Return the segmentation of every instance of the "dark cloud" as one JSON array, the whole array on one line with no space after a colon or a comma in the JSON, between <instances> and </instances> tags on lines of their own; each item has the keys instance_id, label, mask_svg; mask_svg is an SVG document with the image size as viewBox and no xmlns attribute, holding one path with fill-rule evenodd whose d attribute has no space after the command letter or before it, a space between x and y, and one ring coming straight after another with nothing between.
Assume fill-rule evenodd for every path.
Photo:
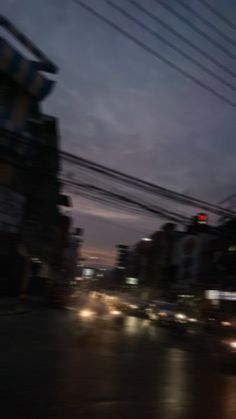
<instances>
[{"instance_id":1,"label":"dark cloud","mask_svg":"<svg viewBox=\"0 0 236 419\"><path fill-rule=\"evenodd\" d=\"M235 163L236 143L234 138L236 129L235 110L181 76L84 11L71 0L24 0L18 1L2 0L2 11L60 66L57 89L45 105L48 111L60 117L63 149L79 154L138 177L147 179L179 191L187 191L191 194L210 201L217 201L229 193L235 192L236 167ZM86 2L99 10L166 56L185 68L206 83L226 94L233 99L235 94L209 78L204 72L195 67L115 12L101 1L91 0ZM109 226L99 224L99 217L95 219L97 205L93 202L90 207L94 210L92 226L91 217L76 213L76 222L87 228L88 244L92 248L100 246L104 252L117 241L131 242L137 239L137 233L116 231ZM232 61L189 28L181 24L152 0L147 0L145 6L159 15L172 25L231 68L235 65ZM214 6L233 19L236 15L236 2L232 0L223 1L215 0ZM235 35L219 21L212 17L216 25L233 37ZM156 28L163 36L167 36L167 32L146 19L145 22ZM189 52L193 52L168 34L168 38ZM154 223L144 219L143 224L147 230L154 227ZM202 11L200 4L197 0L192 0L190 4ZM120 0L119 4L132 10L125 0ZM114 211L114 219L125 224L127 220L120 220ZM94 233L103 230L103 236ZM210 30L203 25L199 26L204 30ZM202 60L195 52L195 58ZM140 225L140 219L133 224ZM226 78L225 74L219 70L220 74ZM80 211L78 201L76 211ZM162 221L157 220L157 226Z\"/></svg>"}]
</instances>

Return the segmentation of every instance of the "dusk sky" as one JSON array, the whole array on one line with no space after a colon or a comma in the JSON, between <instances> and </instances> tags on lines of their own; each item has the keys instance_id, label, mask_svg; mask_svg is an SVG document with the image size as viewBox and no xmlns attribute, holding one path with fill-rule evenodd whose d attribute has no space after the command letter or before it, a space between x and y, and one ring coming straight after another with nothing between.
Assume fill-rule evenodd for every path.
<instances>
[{"instance_id":1,"label":"dusk sky","mask_svg":"<svg viewBox=\"0 0 236 419\"><path fill-rule=\"evenodd\" d=\"M236 143L235 139L236 125L235 109L187 79L83 9L72 0L1 0L1 11L7 17L57 64L60 70L54 91L43 107L45 111L60 118L61 144L62 149L143 179L149 180L165 187L216 203L231 193L235 192L236 164ZM115 243L133 244L144 234L149 234L163 224L162 220L125 212L74 196L73 200L75 225L85 228L85 255L98 255L100 263L112 263ZM236 103L235 92L207 74L120 14L102 0L83 0L89 5L173 62ZM136 0L169 24L230 69L236 72L235 60L229 57L171 14L154 0ZM193 50L166 30L143 15L126 0L113 0L159 33L229 82L236 85L235 79ZM236 55L236 48L188 12L175 0L165 1ZM199 0L184 0L236 42L236 32L204 8ZM208 0L215 8L235 22L236 0Z\"/></svg>"}]
</instances>

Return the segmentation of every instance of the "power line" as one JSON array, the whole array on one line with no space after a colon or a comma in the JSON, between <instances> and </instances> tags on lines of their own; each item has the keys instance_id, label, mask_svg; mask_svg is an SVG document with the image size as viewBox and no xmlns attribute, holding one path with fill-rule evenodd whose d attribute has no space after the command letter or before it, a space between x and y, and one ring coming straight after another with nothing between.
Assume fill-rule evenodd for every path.
<instances>
[{"instance_id":1,"label":"power line","mask_svg":"<svg viewBox=\"0 0 236 419\"><path fill-rule=\"evenodd\" d=\"M141 231L129 226L121 224L122 223L113 222L113 221L106 219L102 219L100 216L99 221L100 222L107 223L111 225L116 226L123 229L132 231L139 234L143 236L146 236L147 233L143 231Z\"/></svg>"},{"instance_id":2,"label":"power line","mask_svg":"<svg viewBox=\"0 0 236 419\"><path fill-rule=\"evenodd\" d=\"M177 0L180 5L187 10L195 17L197 18L206 25L214 31L217 35L221 36L224 40L228 42L232 45L235 46L236 44L234 40L227 35L214 25L211 21L207 19L195 10L188 4L187 4L182 0Z\"/></svg>"},{"instance_id":3,"label":"power line","mask_svg":"<svg viewBox=\"0 0 236 419\"><path fill-rule=\"evenodd\" d=\"M76 188L74 185L70 185L66 179L62 180L63 184L68 188L68 186L71 186L71 190L70 188L69 191L71 194L79 194L79 196L88 199L86 200L91 200L96 201L103 204L105 203L107 207L108 206L112 208L117 208L120 210L125 211L131 214L135 213L141 215L139 214L143 215L143 211L135 206L132 207L120 202L113 200L108 196L94 195L91 194L91 191L87 191L82 189L81 186L79 189L78 185Z\"/></svg>"},{"instance_id":4,"label":"power line","mask_svg":"<svg viewBox=\"0 0 236 419\"><path fill-rule=\"evenodd\" d=\"M138 199L139 202L145 200L145 194L149 193L148 198L150 194L154 195L155 200L151 202L149 201L148 205L155 205L156 203L157 196L156 192L149 191L143 186L139 187L138 194L134 194L135 190L129 180L127 182L124 178L121 183L119 178L115 179L119 182L118 184L114 183L104 183L102 180L102 185L96 173L92 179L90 175L90 178L88 182L86 178L85 180L82 172L82 175L80 170L78 178L73 176L68 178L64 174L63 178L66 182L67 180L77 182L77 178L80 183L83 182L83 184L92 184L103 188L107 188L113 192L120 193L124 193L128 194L131 199ZM187 218L190 216L181 212L181 218ZM108 173L108 177L110 177ZM87 178L87 174L85 177ZM137 190L137 184L136 187Z\"/></svg>"},{"instance_id":5,"label":"power line","mask_svg":"<svg viewBox=\"0 0 236 419\"><path fill-rule=\"evenodd\" d=\"M211 203L177 192L171 190L144 180L135 177L107 167L89 160L64 151L59 151L53 146L47 144L43 144L39 141L41 152L43 147L50 151L56 151L61 159L74 165L81 168L82 167L95 173L103 175L110 179L113 179L123 184L137 188L143 192L148 192L172 201L178 202L186 206L197 207L219 215L227 215L232 217L236 215L233 211ZM27 171L32 169L42 176L53 177L52 173L53 169L46 171L39 166L36 161L32 167L32 163L28 165L29 161L27 160L26 164L23 164L23 161L17 163L5 157L3 160ZM22 142L24 144L25 141L29 146L29 140L34 141L37 145L37 139L33 138L23 138L23 136L19 142L18 138L18 144ZM71 178L64 180L71 182ZM2 130L4 134L6 130ZM97 175L96 177L96 183L97 181Z\"/></svg>"},{"instance_id":6,"label":"power line","mask_svg":"<svg viewBox=\"0 0 236 419\"><path fill-rule=\"evenodd\" d=\"M62 176L64 180L75 181L83 182L85 184L92 184L103 188L107 188L113 192L124 193L124 192L134 199L137 199L142 201L147 193L154 195L155 201L150 203L150 200L148 205L155 205L156 198L156 192L151 191L147 190L144 186L139 187L138 194L134 194L135 190L132 183L130 186L130 181L125 179L121 179L116 176L112 176L107 172L104 179L104 173L100 169L93 174L87 166L79 166L78 174L74 172L68 173L63 172ZM117 183L106 182L110 180L115 180L119 182ZM182 213L182 217L188 218L189 216ZM85 173L80 169L85 169ZM98 177L97 173L98 173L102 176ZM135 185L135 186L137 190L137 185Z\"/></svg>"},{"instance_id":7,"label":"power line","mask_svg":"<svg viewBox=\"0 0 236 419\"><path fill-rule=\"evenodd\" d=\"M119 6L114 3L110 0L103 0L113 8L118 11L128 19L130 20L155 37L170 48L191 62L223 84L233 90L236 90L236 87L226 80L207 67L203 64L174 44L162 36L135 17Z\"/></svg>"},{"instance_id":8,"label":"power line","mask_svg":"<svg viewBox=\"0 0 236 419\"><path fill-rule=\"evenodd\" d=\"M233 212L227 209L223 208L216 204L211 204L211 203L176 192L152 183L121 172L91 161L84 158L73 155L67 152L61 152L60 154L62 158L71 162L77 165L81 165L97 173L99 173L114 179L125 182L127 184L140 188L143 190L154 193L168 199L180 202L185 205L193 206L197 206L201 208L216 214L219 215L225 214L233 216L235 215Z\"/></svg>"},{"instance_id":9,"label":"power line","mask_svg":"<svg viewBox=\"0 0 236 419\"><path fill-rule=\"evenodd\" d=\"M236 193L234 193L230 195L225 198L218 203L220 204L224 204L222 203L228 202L234 198L236 198Z\"/></svg>"},{"instance_id":10,"label":"power line","mask_svg":"<svg viewBox=\"0 0 236 419\"><path fill-rule=\"evenodd\" d=\"M205 0L198 0L201 4L211 12L220 19L232 29L236 30L236 25L225 16L221 14L218 10L211 5Z\"/></svg>"},{"instance_id":11,"label":"power line","mask_svg":"<svg viewBox=\"0 0 236 419\"><path fill-rule=\"evenodd\" d=\"M182 221L188 222L189 218L175 212L164 209L160 207L154 206L156 207L151 207L149 203L142 203L126 196L125 195L101 188L91 184L80 183L63 179L63 183L73 186L78 189L82 189L88 192L101 194L114 200L119 200L117 201L122 202L125 204L130 204L157 215L163 218L168 219L168 218L176 222L184 222Z\"/></svg>"},{"instance_id":12,"label":"power line","mask_svg":"<svg viewBox=\"0 0 236 419\"><path fill-rule=\"evenodd\" d=\"M231 100L208 85L190 73L186 71L182 68L167 58L163 56L155 50L147 45L112 21L101 14L94 9L84 3L80 0L72 0L79 5L91 14L99 19L114 29L127 38L140 47L145 50L156 58L184 76L185 77L204 89L212 94L219 99L231 106L235 108L236 107L236 103Z\"/></svg>"},{"instance_id":13,"label":"power line","mask_svg":"<svg viewBox=\"0 0 236 419\"><path fill-rule=\"evenodd\" d=\"M69 188L68 187L67 181L65 181L64 185L67 189L72 195L79 195L79 197L82 197L89 201L96 201L100 203L104 204L109 208L115 209L121 212L121 211L130 214L134 214L143 215L141 210L135 207L134 208L128 207L129 206L125 207L121 203L114 201L113 201L107 197L96 196L87 191L87 192L81 189L73 187Z\"/></svg>"},{"instance_id":14,"label":"power line","mask_svg":"<svg viewBox=\"0 0 236 419\"><path fill-rule=\"evenodd\" d=\"M236 77L236 73L234 72L207 52L207 51L201 48L187 38L179 32L177 31L159 17L155 15L148 10L143 6L138 3L134 0L126 0L130 3L143 13L154 21L161 25L163 27L168 31L180 39L189 46L213 63L220 68L233 77Z\"/></svg>"},{"instance_id":15,"label":"power line","mask_svg":"<svg viewBox=\"0 0 236 419\"><path fill-rule=\"evenodd\" d=\"M193 207L197 207L203 209L203 204L205 210L212 212L218 215L227 212L227 215L231 216L235 215L233 212L220 206L194 198L190 196L175 192L151 183L120 172L82 158L74 156L74 158L67 157L63 159L75 165L79 170L79 180L86 178L86 182L98 184L98 181L102 180L102 187L111 186L104 181L105 179L98 178L97 174L99 174L103 177L114 180L119 182L123 193L124 187L129 188L128 192L130 192L130 187L138 189L142 193L150 193L155 196L159 196L165 199L172 200L179 203ZM74 172L69 176L69 180L75 180ZM82 167L89 173L83 173ZM89 172L94 172L94 178ZM115 188L117 185L113 183L112 187Z\"/></svg>"},{"instance_id":16,"label":"power line","mask_svg":"<svg viewBox=\"0 0 236 419\"><path fill-rule=\"evenodd\" d=\"M111 197L107 196L95 195L93 194L89 191L84 190L80 187L75 187L75 186L70 189L70 193L74 194L78 194L80 198L81 196L87 199L88 200L90 200L105 204L113 209L118 207L120 211L121 210L125 211L131 214L136 213L134 214L143 215L147 215L147 211L142 210L136 206L129 206L123 202L113 199L112 201ZM68 182L64 180L64 186L68 186ZM156 218L158 216L153 214L151 215Z\"/></svg>"},{"instance_id":17,"label":"power line","mask_svg":"<svg viewBox=\"0 0 236 419\"><path fill-rule=\"evenodd\" d=\"M118 222L112 221L109 219L104 219L104 218L97 215L91 215L91 217L98 218L99 218L99 223L101 222L105 224L107 224L107 223L111 225L116 226L123 229L132 231L144 236L148 233L145 232L132 227L129 225L127 225L127 222L124 222L124 224L122 224ZM92 198L91 196L86 199L94 201L93 196ZM125 211L128 213L133 213L133 212L123 209L123 213ZM115 204L117 207L117 203L113 203L112 207L113 209ZM143 214L137 213L143 216ZM81 191L78 193L81 194Z\"/></svg>"},{"instance_id":18,"label":"power line","mask_svg":"<svg viewBox=\"0 0 236 419\"><path fill-rule=\"evenodd\" d=\"M82 184L74 181L70 181L63 178L63 183L73 186L76 188L101 194L112 198L118 201L134 205L140 208L145 211L149 212L158 216L162 218L171 220L175 222L182 223L186 223L191 219L172 211L169 211L160 207L152 207L148 204L139 202L124 195L120 194L89 184Z\"/></svg>"},{"instance_id":19,"label":"power line","mask_svg":"<svg viewBox=\"0 0 236 419\"><path fill-rule=\"evenodd\" d=\"M174 8L167 4L162 0L154 0L156 3L160 5L167 10L173 15L188 26L193 30L204 38L209 42L222 51L231 58L235 58L235 55L230 52L230 51L217 41L205 32L200 29L191 21L181 14L177 12Z\"/></svg>"},{"instance_id":20,"label":"power line","mask_svg":"<svg viewBox=\"0 0 236 419\"><path fill-rule=\"evenodd\" d=\"M58 156L63 160L73 164L78 167L83 167L91 171L105 176L110 179L113 179L124 184L137 188L143 192L151 192L151 193L172 201L179 202L184 205L205 209L218 215L226 214L230 216L235 216L234 212L215 204L210 203L187 195L176 192L152 183L107 167L89 160L64 151L58 151L54 146L43 144L39 141L41 153L43 147L47 147L47 150L57 150ZM53 177L54 169L52 168L47 171L39 166L36 160L32 166L33 161L28 165L29 161L27 160L24 165L22 161L17 163L6 157L2 159L6 162L9 162L17 167L22 168L27 171L32 169L42 176ZM29 139L23 138L19 141L24 143L25 140L28 145ZM30 138L36 143L37 143L37 139ZM71 181L71 178L65 180ZM97 175L96 180L97 182Z\"/></svg>"}]
</instances>

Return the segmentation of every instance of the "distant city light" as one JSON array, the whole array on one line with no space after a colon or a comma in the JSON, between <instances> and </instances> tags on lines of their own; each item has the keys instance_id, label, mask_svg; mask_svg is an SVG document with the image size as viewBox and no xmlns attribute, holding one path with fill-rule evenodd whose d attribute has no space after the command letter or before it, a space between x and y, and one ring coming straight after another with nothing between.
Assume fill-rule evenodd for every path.
<instances>
[{"instance_id":1,"label":"distant city light","mask_svg":"<svg viewBox=\"0 0 236 419\"><path fill-rule=\"evenodd\" d=\"M232 324L230 321L223 321L222 320L221 325L225 327L229 327L233 325Z\"/></svg>"},{"instance_id":2,"label":"distant city light","mask_svg":"<svg viewBox=\"0 0 236 419\"><path fill-rule=\"evenodd\" d=\"M94 269L88 268L84 268L83 271L83 277L86 278L92 278L94 274Z\"/></svg>"},{"instance_id":3,"label":"distant city light","mask_svg":"<svg viewBox=\"0 0 236 419\"><path fill-rule=\"evenodd\" d=\"M235 350L236 350L236 341L229 341L228 343L231 348Z\"/></svg>"},{"instance_id":4,"label":"distant city light","mask_svg":"<svg viewBox=\"0 0 236 419\"><path fill-rule=\"evenodd\" d=\"M82 277L77 277L76 276L75 281L83 281L84 278Z\"/></svg>"},{"instance_id":5,"label":"distant city light","mask_svg":"<svg viewBox=\"0 0 236 419\"><path fill-rule=\"evenodd\" d=\"M195 318L191 317L187 319L189 320L188 321L192 323L196 323L199 321Z\"/></svg>"},{"instance_id":6,"label":"distant city light","mask_svg":"<svg viewBox=\"0 0 236 419\"><path fill-rule=\"evenodd\" d=\"M39 258L31 258L31 261L35 263L41 263L41 262Z\"/></svg>"},{"instance_id":7,"label":"distant city light","mask_svg":"<svg viewBox=\"0 0 236 419\"><path fill-rule=\"evenodd\" d=\"M148 237L145 237L141 239L143 240L141 241L150 242L152 241L152 239Z\"/></svg>"},{"instance_id":8,"label":"distant city light","mask_svg":"<svg viewBox=\"0 0 236 419\"><path fill-rule=\"evenodd\" d=\"M208 290L205 293L205 297L210 300L221 300L236 301L236 292L230 291L209 290Z\"/></svg>"},{"instance_id":9,"label":"distant city light","mask_svg":"<svg viewBox=\"0 0 236 419\"><path fill-rule=\"evenodd\" d=\"M121 314L121 311L117 310L113 310L112 309L111 314L116 316Z\"/></svg>"},{"instance_id":10,"label":"distant city light","mask_svg":"<svg viewBox=\"0 0 236 419\"><path fill-rule=\"evenodd\" d=\"M126 284L129 285L138 285L139 280L137 279L139 278L131 277L127 277L126 280Z\"/></svg>"},{"instance_id":11,"label":"distant city light","mask_svg":"<svg viewBox=\"0 0 236 419\"><path fill-rule=\"evenodd\" d=\"M186 320L187 316L185 314L181 313L176 313L175 316L176 319L181 320Z\"/></svg>"},{"instance_id":12,"label":"distant city light","mask_svg":"<svg viewBox=\"0 0 236 419\"><path fill-rule=\"evenodd\" d=\"M213 300L218 300L219 298L219 291L217 290L207 290L206 289L205 294L206 299Z\"/></svg>"},{"instance_id":13,"label":"distant city light","mask_svg":"<svg viewBox=\"0 0 236 419\"><path fill-rule=\"evenodd\" d=\"M231 245L230 247L229 245L228 251L231 252L236 252L236 245Z\"/></svg>"}]
</instances>

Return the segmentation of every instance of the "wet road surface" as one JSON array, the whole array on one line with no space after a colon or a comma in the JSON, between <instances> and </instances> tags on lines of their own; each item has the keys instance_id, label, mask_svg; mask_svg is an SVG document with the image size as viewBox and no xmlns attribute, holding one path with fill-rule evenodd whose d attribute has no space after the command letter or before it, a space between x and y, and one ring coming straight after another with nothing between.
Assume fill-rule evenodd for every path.
<instances>
[{"instance_id":1,"label":"wet road surface","mask_svg":"<svg viewBox=\"0 0 236 419\"><path fill-rule=\"evenodd\" d=\"M210 356L203 353L197 342L192 342L180 337L175 337L165 329L153 326L146 320L128 317L122 328L100 327L87 338L81 337L79 326L73 312L40 309L23 315L0 318L0 369L1 373L0 386L0 403L1 419L38 419L104 418L123 419L127 418L184 419L206 418L217 419L236 419L236 373L215 368Z\"/></svg>"}]
</instances>

